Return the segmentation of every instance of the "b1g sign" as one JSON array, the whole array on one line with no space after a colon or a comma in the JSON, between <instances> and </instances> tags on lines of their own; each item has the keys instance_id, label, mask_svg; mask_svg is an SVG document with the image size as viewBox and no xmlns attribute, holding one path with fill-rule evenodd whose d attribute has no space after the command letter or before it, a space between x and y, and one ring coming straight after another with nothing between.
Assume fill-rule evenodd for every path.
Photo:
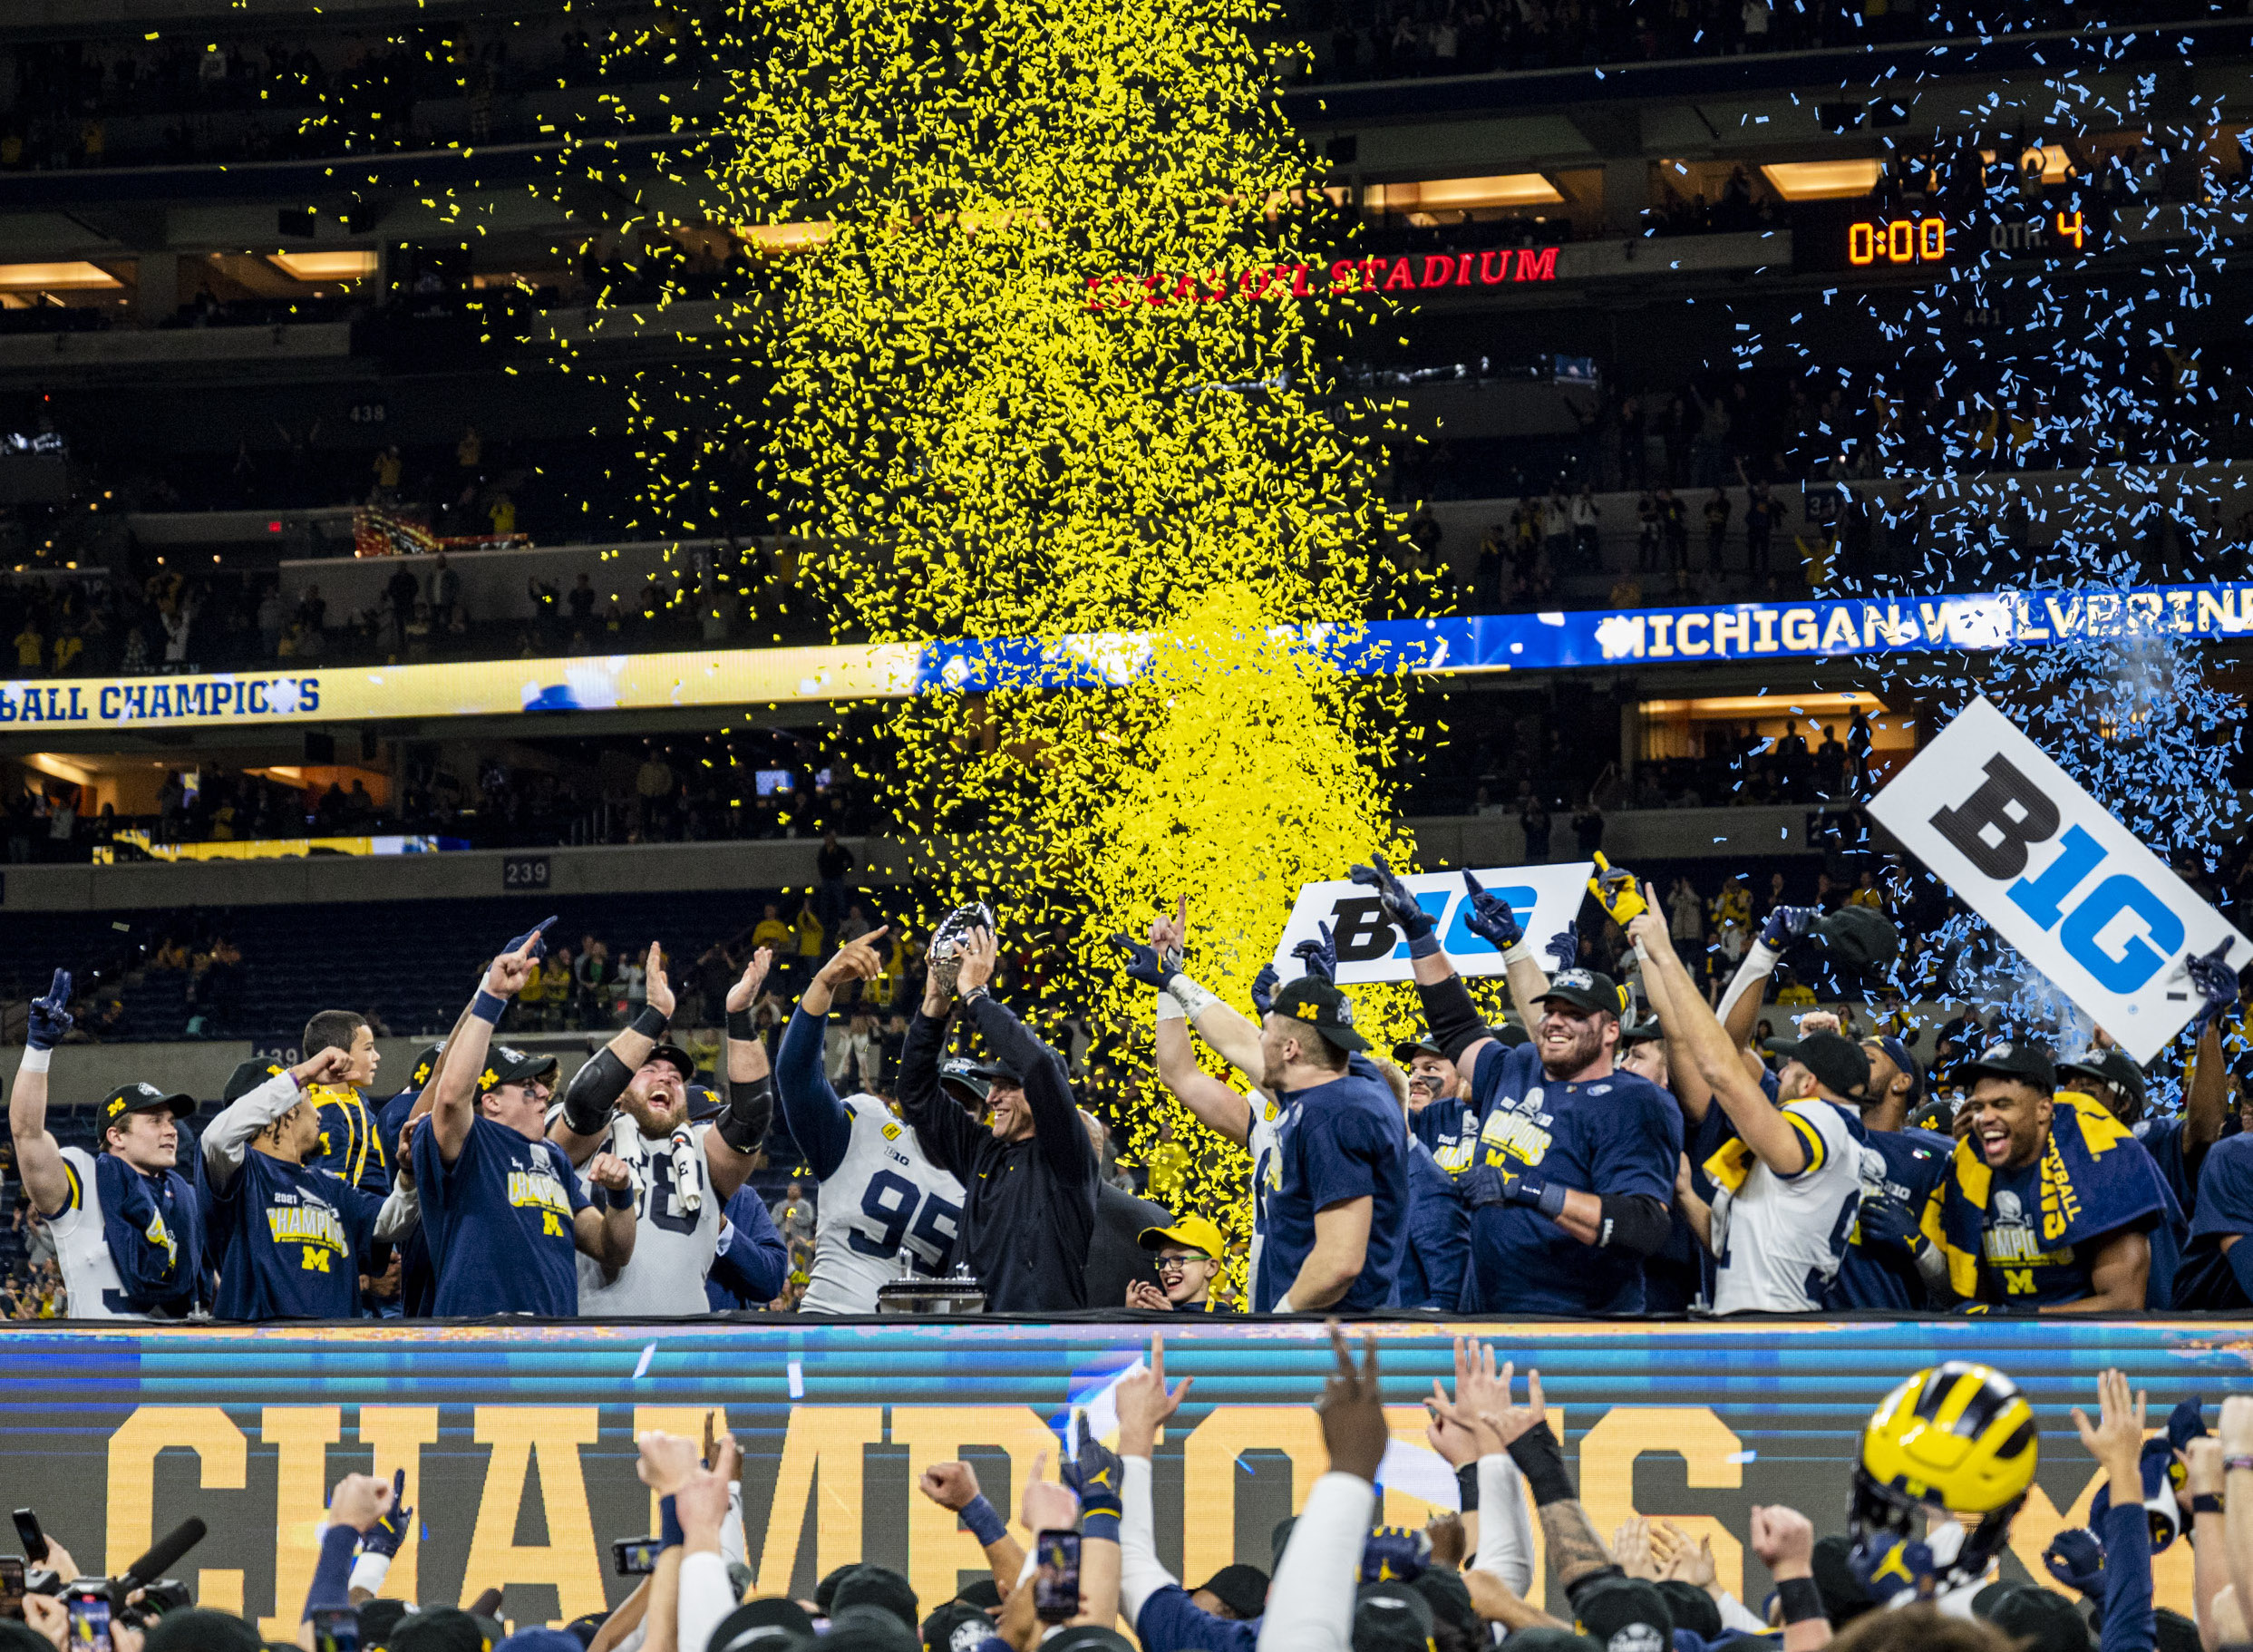
<instances>
[{"instance_id":1,"label":"b1g sign","mask_svg":"<svg viewBox=\"0 0 2253 1652\"><path fill-rule=\"evenodd\" d=\"M1869 812L2141 1064L2151 1061L2196 1011L2201 999L2189 980L2184 960L2229 940L2226 961L2235 969L2246 963L2253 943L2200 899L1985 696L1975 701L1870 802Z\"/></svg>"},{"instance_id":2,"label":"b1g sign","mask_svg":"<svg viewBox=\"0 0 2253 1652\"><path fill-rule=\"evenodd\" d=\"M1411 979L1411 967L1405 938L1385 916L1373 890L1346 879L1303 885L1274 956L1275 967L1286 981L1306 972L1291 949L1301 941L1316 938L1319 925L1330 927L1338 955L1337 981L1343 985ZM1593 867L1590 861L1471 870L1487 891L1508 902L1523 933L1538 947L1574 920ZM1501 953L1466 927L1471 909L1461 870L1405 875L1403 880L1434 922L1442 945L1460 973L1468 977L1502 974Z\"/></svg>"},{"instance_id":3,"label":"b1g sign","mask_svg":"<svg viewBox=\"0 0 2253 1652\"><path fill-rule=\"evenodd\" d=\"M115 1572L191 1513L211 1534L170 1571L209 1604L249 1614L274 1639L293 1636L316 1560L325 1492L345 1472L405 1473L414 1518L384 1592L423 1603L465 1601L500 1587L505 1619L549 1623L616 1606L635 1584L608 1568L609 1540L656 1530L654 1498L635 1474L636 1433L653 1428L697 1438L709 1413L742 1443L745 1547L760 1591L803 1596L840 1563L868 1560L907 1575L927 1607L987 1570L975 1537L913 1485L932 1463L969 1461L995 1508L1014 1511L1037 1457L1058 1461L1057 1427L1074 1401L1099 1416L1105 1387L1144 1356L1151 1324L758 1319L743 1323L63 1327L52 1321L0 1326L0 1485L88 1570ZM1416 1462L1426 1448L1422 1396L1453 1376L1452 1333L1477 1336L1543 1377L1547 1406L1594 1526L1607 1534L1632 1515L1662 1516L1712 1541L1722 1585L1756 1603L1770 1585L1747 1540L1751 1505L1785 1503L1828 1532L1841 1530L1858 1429L1879 1398L1910 1371L1955 1357L1992 1363L2022 1385L2042 1427L2038 1478L2010 1533L2005 1578L2045 1580L2041 1552L2062 1528L2083 1525L2102 1476L2076 1443L2068 1408L2093 1404L2099 1370L2118 1365L2161 1411L2193 1391L2209 1395L2209 1424L2244 1364L2221 1321L1972 1320L1502 1325L1420 1319L1376 1326L1386 1419L1401 1455ZM1269 1567L1272 1527L1300 1506L1327 1462L1314 1403L1335 1360L1318 1322L1165 1326L1168 1375L1199 1379L1157 1446L1152 1480L1159 1558L1192 1584L1233 1560ZM1384 1521L1413 1526L1453 1501L1452 1475L1385 1476ZM2154 1562L2160 1603L2189 1609L2191 1545L2179 1540ZM1530 1599L1559 1600L1540 1567Z\"/></svg>"}]
</instances>

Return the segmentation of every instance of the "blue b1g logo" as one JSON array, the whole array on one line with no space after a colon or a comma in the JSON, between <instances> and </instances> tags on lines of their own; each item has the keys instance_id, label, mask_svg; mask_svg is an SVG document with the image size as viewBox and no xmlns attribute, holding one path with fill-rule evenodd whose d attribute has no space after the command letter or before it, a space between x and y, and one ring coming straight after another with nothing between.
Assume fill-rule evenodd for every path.
<instances>
[{"instance_id":1,"label":"blue b1g logo","mask_svg":"<svg viewBox=\"0 0 2253 1652\"><path fill-rule=\"evenodd\" d=\"M2060 945L2100 986L2117 995L2130 994L2148 983L2182 946L2186 932L2182 920L2158 894L2130 871L2096 879L2108 851L2079 824L2065 829L2054 858L2040 870L2025 876L2030 847L2056 836L2061 819L2058 805L1999 753L1987 761L1984 782L1961 807L1941 809L1929 823L1983 874L1997 880L2015 879L2005 897L2045 931L2055 930ZM2117 952L2106 952L2099 938L2125 913L2140 919L2142 932L2125 935Z\"/></svg>"},{"instance_id":2,"label":"blue b1g logo","mask_svg":"<svg viewBox=\"0 0 2253 1652\"><path fill-rule=\"evenodd\" d=\"M1330 918L1334 943L1341 963L1370 962L1383 957L1407 958L1407 946L1374 896L1353 896L1335 900ZM1464 957L1496 952L1491 943L1471 932L1465 923L1472 909L1464 889L1443 888L1416 892L1417 901L1441 932L1442 948L1454 957ZM1532 922L1539 892L1530 886L1507 886L1489 889L1488 892L1507 902L1520 928ZM1452 922L1447 918L1451 902L1453 906Z\"/></svg>"}]
</instances>

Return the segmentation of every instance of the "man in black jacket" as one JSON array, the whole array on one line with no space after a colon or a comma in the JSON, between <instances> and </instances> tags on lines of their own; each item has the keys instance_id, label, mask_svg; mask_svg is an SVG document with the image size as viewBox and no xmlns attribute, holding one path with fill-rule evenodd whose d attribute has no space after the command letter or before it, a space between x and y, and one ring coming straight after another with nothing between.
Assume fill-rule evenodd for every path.
<instances>
[{"instance_id":1,"label":"man in black jacket","mask_svg":"<svg viewBox=\"0 0 2253 1652\"><path fill-rule=\"evenodd\" d=\"M922 1004L908 1025L898 1081L901 1110L930 1161L959 1179L966 1192L958 1255L984 1284L989 1312L1045 1314L1087 1307L1084 1273L1094 1219L1099 1167L1075 1104L1063 1060L988 991L998 955L995 935L981 928L964 940L955 993L1004 1076L994 1079L988 1095L990 1120L984 1125L941 1088L939 1069L950 996L938 970L927 977Z\"/></svg>"}]
</instances>

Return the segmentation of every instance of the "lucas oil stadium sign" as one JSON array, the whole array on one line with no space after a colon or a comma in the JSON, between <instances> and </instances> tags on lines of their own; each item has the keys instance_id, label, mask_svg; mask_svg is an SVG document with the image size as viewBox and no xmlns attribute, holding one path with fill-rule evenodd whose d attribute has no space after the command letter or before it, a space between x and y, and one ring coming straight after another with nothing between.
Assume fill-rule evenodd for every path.
<instances>
[{"instance_id":1,"label":"lucas oil stadium sign","mask_svg":"<svg viewBox=\"0 0 2253 1652\"><path fill-rule=\"evenodd\" d=\"M946 639L919 643L751 648L242 673L0 684L0 733L322 723L826 702L1015 688L1103 687L1132 680L1148 668L1157 639L1143 632L1034 639ZM1350 673L1378 675L1606 668L1625 664L1824 658L1912 652L1982 651L2151 635L2220 640L2253 635L2253 583L1772 602L1455 617L1299 628L1301 638Z\"/></svg>"}]
</instances>

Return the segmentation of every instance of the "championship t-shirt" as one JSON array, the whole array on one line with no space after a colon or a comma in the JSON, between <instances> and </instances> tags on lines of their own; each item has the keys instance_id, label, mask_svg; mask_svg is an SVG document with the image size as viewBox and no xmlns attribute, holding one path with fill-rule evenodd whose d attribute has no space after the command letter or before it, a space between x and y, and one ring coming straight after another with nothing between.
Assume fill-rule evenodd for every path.
<instances>
[{"instance_id":1,"label":"championship t-shirt","mask_svg":"<svg viewBox=\"0 0 2253 1652\"><path fill-rule=\"evenodd\" d=\"M1471 1166L1478 1132L1478 1115L1467 1103L1452 1096L1433 1101L1409 1114L1409 1130L1428 1150L1439 1167L1452 1176L1460 1176Z\"/></svg>"},{"instance_id":2,"label":"championship t-shirt","mask_svg":"<svg viewBox=\"0 0 2253 1652\"><path fill-rule=\"evenodd\" d=\"M2175 1307L2193 1311L2243 1310L2253 1306L2253 1135L2240 1134L2223 1138L2205 1153L2200 1171L2198 1208L2176 1284ZM2238 1236L2225 1249L2225 1239Z\"/></svg>"},{"instance_id":3,"label":"championship t-shirt","mask_svg":"<svg viewBox=\"0 0 2253 1652\"><path fill-rule=\"evenodd\" d=\"M1670 1204L1684 1138L1681 1113L1671 1096L1638 1074L1617 1071L1590 1081L1559 1083L1548 1080L1532 1044L1504 1051L1499 1045L1481 1052L1472 1089L1482 1106L1476 1170L1493 1170L1505 1190L1521 1177L1611 1197L1643 1195ZM1535 1207L1491 1202L1473 1210L1471 1268L1476 1298L1462 1305L1466 1312L1573 1315L1639 1315L1645 1308L1643 1258L1627 1252L1584 1245Z\"/></svg>"},{"instance_id":4,"label":"championship t-shirt","mask_svg":"<svg viewBox=\"0 0 2253 1652\"><path fill-rule=\"evenodd\" d=\"M1884 1197L1902 1204L1915 1221L1947 1170L1954 1144L1950 1138L1928 1131L1909 1129L1898 1132L1869 1131L1858 1154L1863 1205ZM1902 1249L1864 1249L1859 1218L1850 1232L1845 1258L1821 1304L1827 1308L1922 1309L1928 1295L1912 1258Z\"/></svg>"},{"instance_id":5,"label":"championship t-shirt","mask_svg":"<svg viewBox=\"0 0 2253 1652\"><path fill-rule=\"evenodd\" d=\"M220 1273L215 1318L250 1322L278 1318L349 1319L359 1314L359 1263L369 1253L381 1200L349 1185L327 1171L297 1165L250 1150L222 1190L206 1190L209 1227Z\"/></svg>"},{"instance_id":6,"label":"championship t-shirt","mask_svg":"<svg viewBox=\"0 0 2253 1652\"><path fill-rule=\"evenodd\" d=\"M437 1281L432 1312L439 1317L521 1314L564 1318L577 1314L578 1284L573 1219L588 1202L562 1149L546 1141L533 1141L481 1115L474 1118L455 1163L445 1166L430 1121L413 1134L413 1168Z\"/></svg>"},{"instance_id":7,"label":"championship t-shirt","mask_svg":"<svg viewBox=\"0 0 2253 1652\"><path fill-rule=\"evenodd\" d=\"M1402 1108L1372 1063L1356 1054L1345 1074L1328 1083L1277 1095L1285 1108L1268 1171L1267 1224L1255 1298L1258 1311L1269 1311L1288 1291L1315 1245L1315 1215L1326 1208L1367 1195L1374 1203L1363 1271L1331 1308L1341 1313L1374 1312L1390 1304L1396 1287L1409 1208L1406 1128Z\"/></svg>"}]
</instances>

